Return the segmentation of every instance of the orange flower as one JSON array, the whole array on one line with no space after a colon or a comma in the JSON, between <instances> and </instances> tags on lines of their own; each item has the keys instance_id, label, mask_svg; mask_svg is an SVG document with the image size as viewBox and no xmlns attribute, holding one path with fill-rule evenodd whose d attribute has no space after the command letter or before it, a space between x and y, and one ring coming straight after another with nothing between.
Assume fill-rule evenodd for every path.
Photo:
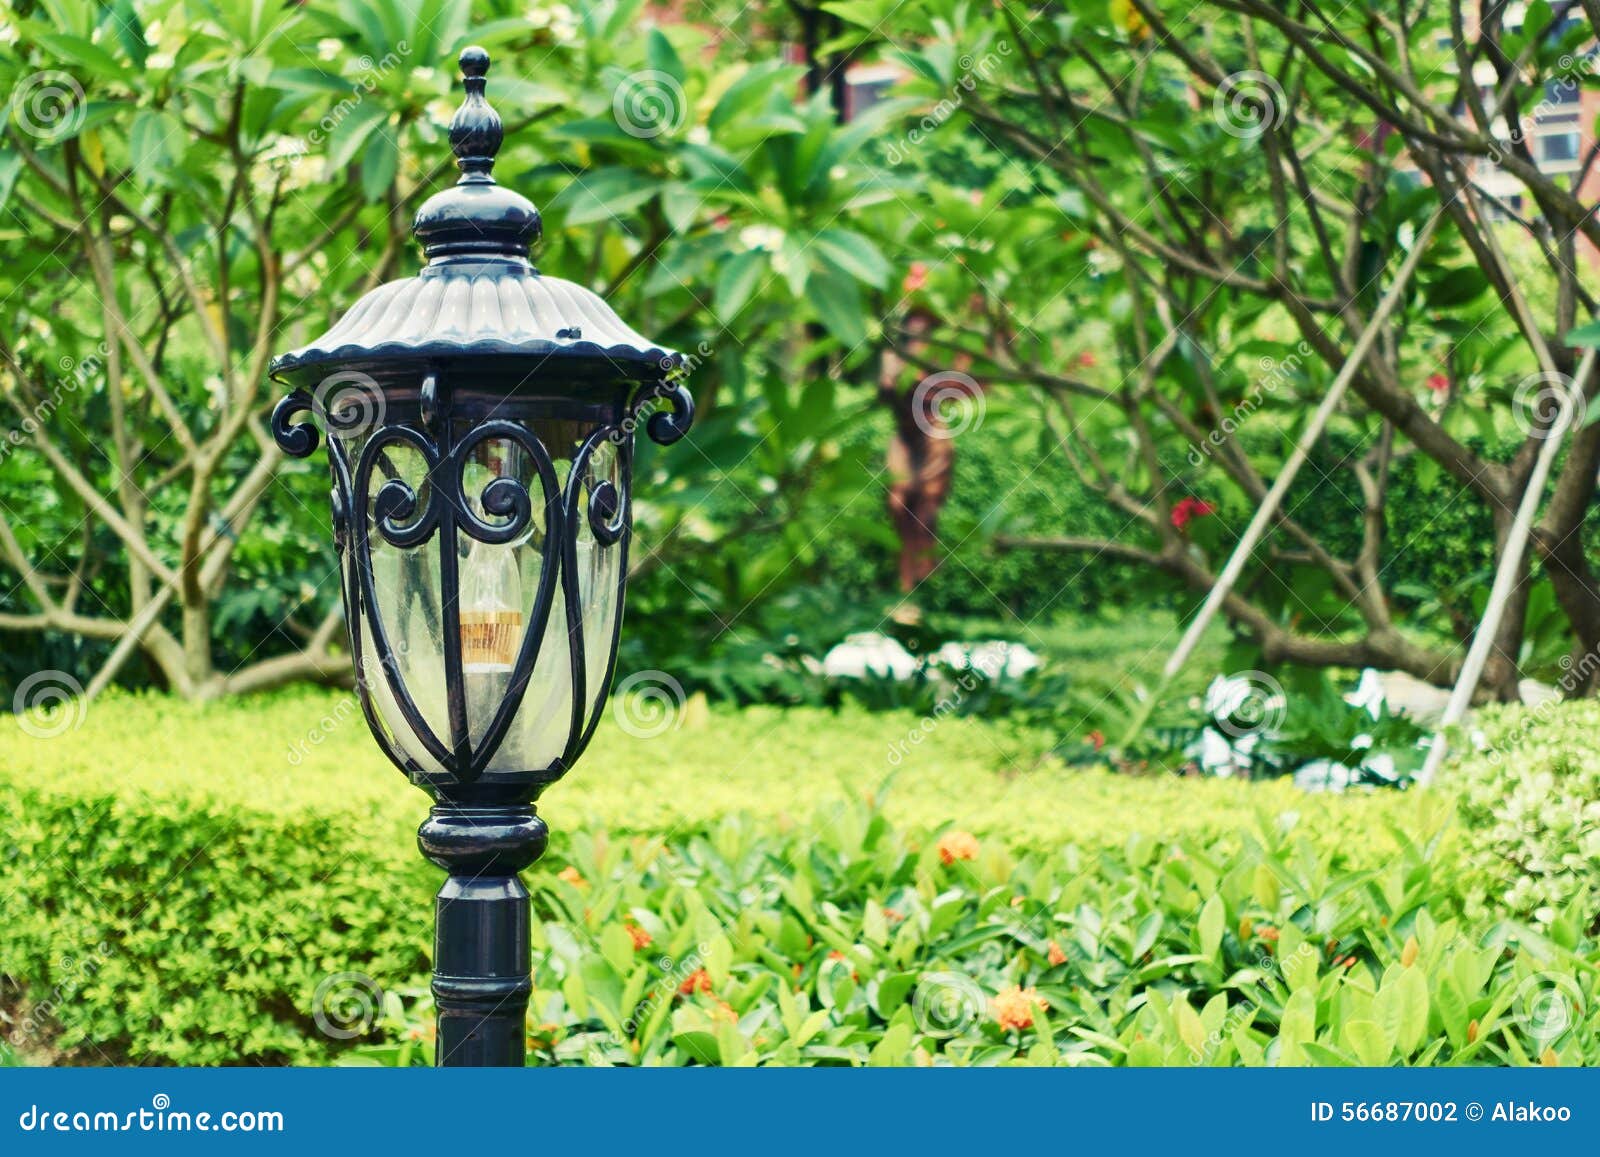
<instances>
[{"instance_id":1,"label":"orange flower","mask_svg":"<svg viewBox=\"0 0 1600 1157\"><path fill-rule=\"evenodd\" d=\"M1257 930L1260 937L1263 941L1274 942L1280 938L1280 933L1277 928L1270 926L1263 926Z\"/></svg>"},{"instance_id":2,"label":"orange flower","mask_svg":"<svg viewBox=\"0 0 1600 1157\"><path fill-rule=\"evenodd\" d=\"M845 955L842 951L836 950L831 950L828 954L827 959L830 961L838 961L846 959Z\"/></svg>"},{"instance_id":3,"label":"orange flower","mask_svg":"<svg viewBox=\"0 0 1600 1157\"><path fill-rule=\"evenodd\" d=\"M892 923L898 923L906 919L906 915L890 907L884 907L882 911L886 920Z\"/></svg>"},{"instance_id":4,"label":"orange flower","mask_svg":"<svg viewBox=\"0 0 1600 1157\"><path fill-rule=\"evenodd\" d=\"M1014 985L991 998L991 1013L1002 1029L1024 1030L1033 1026L1035 1009L1048 1009L1048 1002L1034 989Z\"/></svg>"},{"instance_id":5,"label":"orange flower","mask_svg":"<svg viewBox=\"0 0 1600 1157\"><path fill-rule=\"evenodd\" d=\"M578 871L574 866L569 865L558 873L558 878L571 884L580 887L584 886L586 882Z\"/></svg>"},{"instance_id":6,"label":"orange flower","mask_svg":"<svg viewBox=\"0 0 1600 1157\"><path fill-rule=\"evenodd\" d=\"M718 1000L716 1006L711 1013L713 1019L725 1021L730 1024L736 1024L738 1020L738 1013L727 1001Z\"/></svg>"},{"instance_id":7,"label":"orange flower","mask_svg":"<svg viewBox=\"0 0 1600 1157\"><path fill-rule=\"evenodd\" d=\"M646 930L632 922L624 924L632 939L633 946L636 951L644 949L652 944L653 938Z\"/></svg>"},{"instance_id":8,"label":"orange flower","mask_svg":"<svg viewBox=\"0 0 1600 1157\"><path fill-rule=\"evenodd\" d=\"M1068 958L1056 941L1052 940L1048 944L1048 961L1051 966L1056 966L1066 962Z\"/></svg>"},{"instance_id":9,"label":"orange flower","mask_svg":"<svg viewBox=\"0 0 1600 1157\"><path fill-rule=\"evenodd\" d=\"M927 265L919 260L911 263L909 270L903 282L903 291L908 294L920 289L926 284L928 273Z\"/></svg>"},{"instance_id":10,"label":"orange flower","mask_svg":"<svg viewBox=\"0 0 1600 1157\"><path fill-rule=\"evenodd\" d=\"M959 860L964 861L976 860L979 850L979 842L969 831L950 831L941 836L937 844L938 853L942 862L948 866Z\"/></svg>"},{"instance_id":11,"label":"orange flower","mask_svg":"<svg viewBox=\"0 0 1600 1157\"><path fill-rule=\"evenodd\" d=\"M678 990L680 994L689 995L699 992L708 994L712 992L712 983L709 974L703 967L690 973L680 985Z\"/></svg>"}]
</instances>

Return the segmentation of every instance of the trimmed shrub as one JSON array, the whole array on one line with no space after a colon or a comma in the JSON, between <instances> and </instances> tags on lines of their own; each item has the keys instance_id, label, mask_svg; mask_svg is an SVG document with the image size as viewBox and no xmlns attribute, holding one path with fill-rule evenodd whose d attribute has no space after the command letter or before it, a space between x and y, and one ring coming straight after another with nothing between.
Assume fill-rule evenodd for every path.
<instances>
[{"instance_id":1,"label":"trimmed shrub","mask_svg":"<svg viewBox=\"0 0 1600 1157\"><path fill-rule=\"evenodd\" d=\"M1600 753L1596 753L1595 736L1600 727L1600 703L1583 701L1570 703L1552 702L1536 707L1512 705L1487 708L1474 717L1474 734L1443 774L1445 784L1457 791L1473 869L1473 900L1479 905L1533 918L1544 927L1563 920L1591 930L1600 919Z\"/></svg>"}]
</instances>

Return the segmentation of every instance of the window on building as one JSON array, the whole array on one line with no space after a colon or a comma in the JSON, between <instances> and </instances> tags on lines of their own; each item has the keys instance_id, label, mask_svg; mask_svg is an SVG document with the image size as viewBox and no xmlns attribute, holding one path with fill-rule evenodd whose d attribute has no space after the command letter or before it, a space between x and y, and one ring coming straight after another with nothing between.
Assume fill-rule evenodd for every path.
<instances>
[{"instance_id":1,"label":"window on building","mask_svg":"<svg viewBox=\"0 0 1600 1157\"><path fill-rule=\"evenodd\" d=\"M1545 134L1539 139L1540 159L1545 162L1555 163L1577 161L1580 147L1580 134L1576 131Z\"/></svg>"}]
</instances>

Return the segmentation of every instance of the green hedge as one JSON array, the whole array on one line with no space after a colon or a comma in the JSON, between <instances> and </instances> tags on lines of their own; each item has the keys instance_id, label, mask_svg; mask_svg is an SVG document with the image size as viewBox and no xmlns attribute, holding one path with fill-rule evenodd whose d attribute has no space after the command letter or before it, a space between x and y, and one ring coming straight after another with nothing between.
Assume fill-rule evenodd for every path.
<instances>
[{"instance_id":1,"label":"green hedge","mask_svg":"<svg viewBox=\"0 0 1600 1157\"><path fill-rule=\"evenodd\" d=\"M1045 757L1044 738L969 720L924 721L902 713L712 711L691 700L664 735L633 739L609 720L580 771L546 796L553 850L533 872L538 953L530 1036L538 1061L595 1063L1243 1063L1600 1060L1600 1008L1553 1036L1528 1021L1531 990L1575 984L1595 960L1595 944L1558 925L1539 937L1493 914L1468 921L1448 797L1437 792L1305 797L1287 786L1072 773ZM27 1061L177 1063L408 1061L425 1056L431 1025L424 984L436 872L417 857L412 836L427 800L382 763L345 698L302 691L247 703L190 707L147 696L98 701L80 726L45 740L0 723L0 804L14 817L0 871L0 967L7 1039ZM385 1016L372 1035L346 1041L317 1031L317 992L329 985L386 990Z\"/></svg>"},{"instance_id":2,"label":"green hedge","mask_svg":"<svg viewBox=\"0 0 1600 1157\"><path fill-rule=\"evenodd\" d=\"M1471 833L1472 899L1486 910L1507 910L1546 926L1558 922L1589 929L1600 927L1600 755L1595 746L1600 727L1600 702L1555 702L1536 707L1500 706L1481 711L1456 745L1465 750L1448 769L1444 782L1461 796L1461 818Z\"/></svg>"}]
</instances>

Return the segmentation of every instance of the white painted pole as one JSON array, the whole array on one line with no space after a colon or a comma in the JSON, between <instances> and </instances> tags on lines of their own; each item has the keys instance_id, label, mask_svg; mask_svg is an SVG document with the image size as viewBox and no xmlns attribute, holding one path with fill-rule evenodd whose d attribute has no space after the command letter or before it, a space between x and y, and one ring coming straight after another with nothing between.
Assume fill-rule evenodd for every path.
<instances>
[{"instance_id":1,"label":"white painted pole","mask_svg":"<svg viewBox=\"0 0 1600 1157\"><path fill-rule=\"evenodd\" d=\"M1553 463L1576 415L1581 414L1580 403L1584 387L1595 365L1596 349L1588 349L1561 399L1560 410L1543 443L1506 540L1500 562L1484 612L1443 715L1437 727L1418 782L1430 782L1448 752L1445 730L1461 722L1470 706L1504 612L1517 583L1522 562Z\"/></svg>"},{"instance_id":2,"label":"white painted pole","mask_svg":"<svg viewBox=\"0 0 1600 1157\"><path fill-rule=\"evenodd\" d=\"M1361 333L1327 392L1239 540L1225 566L1164 667L1157 687L1151 692L1125 738L1124 747L1138 736L1158 700L1189 658L1237 582L1253 552L1269 528L1287 492L1323 432L1390 315L1397 306L1445 210L1437 208L1418 233L1393 282Z\"/></svg>"}]
</instances>

